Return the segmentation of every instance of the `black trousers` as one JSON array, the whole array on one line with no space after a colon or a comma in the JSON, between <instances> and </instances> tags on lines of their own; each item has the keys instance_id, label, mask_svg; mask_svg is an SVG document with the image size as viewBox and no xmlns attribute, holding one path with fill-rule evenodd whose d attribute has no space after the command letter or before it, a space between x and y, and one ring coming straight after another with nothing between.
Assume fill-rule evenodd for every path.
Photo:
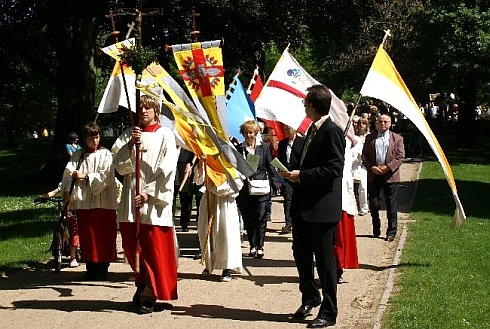
<instances>
[{"instance_id":1,"label":"black trousers","mask_svg":"<svg viewBox=\"0 0 490 329\"><path fill-rule=\"evenodd\" d=\"M293 191L293 187L287 183L286 183L281 186L283 197L284 204L283 202L283 207L285 219L285 225L287 226L291 226L292 224L291 210L291 206Z\"/></svg>"},{"instance_id":2,"label":"black trousers","mask_svg":"<svg viewBox=\"0 0 490 329\"><path fill-rule=\"evenodd\" d=\"M190 222L192 210L192 203L194 196L196 201L197 211L196 222L199 215L199 204L202 197L203 193L199 191L200 186L193 184L184 191L178 192L179 186L175 186L173 204L173 211L175 216L177 194L179 196L180 206L181 206L180 219L180 224L183 228L187 228Z\"/></svg>"},{"instance_id":3,"label":"black trousers","mask_svg":"<svg viewBox=\"0 0 490 329\"><path fill-rule=\"evenodd\" d=\"M267 215L266 210L269 199L268 198L261 201L260 202L258 197L252 196L248 198L246 203L239 204L241 214L247 234L247 237L251 248L263 248L264 244L267 227Z\"/></svg>"},{"instance_id":4,"label":"black trousers","mask_svg":"<svg viewBox=\"0 0 490 329\"><path fill-rule=\"evenodd\" d=\"M307 223L301 218L293 217L293 229L292 233L293 241L293 254L298 272L299 276L299 289L302 295L302 304L306 304L315 305L321 302L321 306L317 317L328 320L336 320L338 311L337 306L337 276L336 261L334 251L334 244L335 240L337 223ZM322 297L314 280L314 261L315 259L318 275L320 280Z\"/></svg>"},{"instance_id":5,"label":"black trousers","mask_svg":"<svg viewBox=\"0 0 490 329\"><path fill-rule=\"evenodd\" d=\"M397 207L398 209L397 201L398 183L387 183L381 178L377 178L372 182L368 182L368 198L370 210L372 218L373 233L375 236L380 234L380 230L381 224L379 214L380 206L381 192L383 193L386 205L386 211L388 222L386 233L386 235L395 237L397 232Z\"/></svg>"}]
</instances>

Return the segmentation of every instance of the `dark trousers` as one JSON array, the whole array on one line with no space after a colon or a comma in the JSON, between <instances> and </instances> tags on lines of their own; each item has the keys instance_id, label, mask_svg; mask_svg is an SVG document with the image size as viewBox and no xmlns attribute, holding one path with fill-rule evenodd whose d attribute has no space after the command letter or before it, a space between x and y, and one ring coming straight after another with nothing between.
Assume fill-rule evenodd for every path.
<instances>
[{"instance_id":1,"label":"dark trousers","mask_svg":"<svg viewBox=\"0 0 490 329\"><path fill-rule=\"evenodd\" d=\"M265 236L267 227L267 216L266 209L269 199L265 199L262 201L255 200L254 201L255 197L250 195L246 203L240 204L240 210L246 231L248 240L251 248L262 248L264 245Z\"/></svg>"},{"instance_id":2,"label":"dark trousers","mask_svg":"<svg viewBox=\"0 0 490 329\"><path fill-rule=\"evenodd\" d=\"M379 214L381 194L382 191L385 200L387 217L388 221L388 226L386 231L386 235L395 237L397 230L397 199L398 183L386 183L381 177L376 179L372 182L368 182L368 198L370 210L372 218L373 235L378 236L380 235L380 228L381 226Z\"/></svg>"},{"instance_id":3,"label":"dark trousers","mask_svg":"<svg viewBox=\"0 0 490 329\"><path fill-rule=\"evenodd\" d=\"M192 201L195 196L197 210L196 223L199 216L199 204L202 197L203 193L198 190L203 185L197 185L193 184L187 191L178 192L179 186L175 186L173 204L173 211L175 215L177 194L179 196L180 206L181 206L180 219L180 224L183 228L187 228L190 222L191 215L192 211Z\"/></svg>"},{"instance_id":4,"label":"dark trousers","mask_svg":"<svg viewBox=\"0 0 490 329\"><path fill-rule=\"evenodd\" d=\"M284 204L283 202L283 207L285 219L285 225L287 226L291 226L292 224L292 220L290 212L292 199L293 191L293 187L287 183L286 183L281 186L281 187L283 198Z\"/></svg>"},{"instance_id":5,"label":"dark trousers","mask_svg":"<svg viewBox=\"0 0 490 329\"><path fill-rule=\"evenodd\" d=\"M183 229L187 228L190 222L190 219L192 211L192 204L193 194L188 192L179 192L179 198L181 207L180 218L180 224Z\"/></svg>"},{"instance_id":6,"label":"dark trousers","mask_svg":"<svg viewBox=\"0 0 490 329\"><path fill-rule=\"evenodd\" d=\"M293 218L293 229L292 233L293 241L293 254L299 275L299 289L302 295L302 304L317 305L321 300L321 306L317 317L328 320L336 320L337 314L337 275L336 260L334 252L334 247L337 223L307 223L301 218ZM315 260L322 291L323 301L314 279L314 262Z\"/></svg>"},{"instance_id":7,"label":"dark trousers","mask_svg":"<svg viewBox=\"0 0 490 329\"><path fill-rule=\"evenodd\" d=\"M272 212L272 192L270 192L268 201L267 202L265 210L265 215L267 220L271 220Z\"/></svg>"}]
</instances>

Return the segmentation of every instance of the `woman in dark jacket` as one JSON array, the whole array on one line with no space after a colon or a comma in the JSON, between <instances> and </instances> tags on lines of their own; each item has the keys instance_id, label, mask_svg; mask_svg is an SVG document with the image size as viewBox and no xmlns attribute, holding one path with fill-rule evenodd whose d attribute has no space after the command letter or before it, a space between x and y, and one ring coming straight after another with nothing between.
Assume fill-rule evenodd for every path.
<instances>
[{"instance_id":1,"label":"woman in dark jacket","mask_svg":"<svg viewBox=\"0 0 490 329\"><path fill-rule=\"evenodd\" d=\"M246 140L236 148L241 153L255 171L255 174L248 179L237 198L237 202L245 227L250 247L249 257L264 258L264 243L267 226L267 220L266 207L271 198L270 189L271 187L274 193L278 190L278 183L277 174L271 163L272 157L269 143L263 142L257 136L259 129L257 122L250 120L242 124L240 128L240 132ZM250 184L264 186L268 180L269 190L266 186L262 192L255 193L250 191Z\"/></svg>"}]
</instances>

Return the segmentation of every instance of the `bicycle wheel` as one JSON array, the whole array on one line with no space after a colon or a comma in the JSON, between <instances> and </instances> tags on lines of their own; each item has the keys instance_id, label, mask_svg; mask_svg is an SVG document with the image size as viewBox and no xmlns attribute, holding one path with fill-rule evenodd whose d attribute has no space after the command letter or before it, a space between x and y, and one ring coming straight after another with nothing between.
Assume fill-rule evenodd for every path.
<instances>
[{"instance_id":1,"label":"bicycle wheel","mask_svg":"<svg viewBox=\"0 0 490 329\"><path fill-rule=\"evenodd\" d=\"M54 258L54 268L56 273L60 272L62 264L63 243L63 233L58 230L54 232L53 241L53 247L52 254Z\"/></svg>"}]
</instances>

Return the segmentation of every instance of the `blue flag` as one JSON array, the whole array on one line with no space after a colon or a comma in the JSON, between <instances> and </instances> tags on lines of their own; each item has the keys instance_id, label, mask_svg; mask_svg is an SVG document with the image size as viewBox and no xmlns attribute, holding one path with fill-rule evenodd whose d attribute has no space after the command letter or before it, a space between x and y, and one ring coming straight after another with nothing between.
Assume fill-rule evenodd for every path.
<instances>
[{"instance_id":1,"label":"blue flag","mask_svg":"<svg viewBox=\"0 0 490 329\"><path fill-rule=\"evenodd\" d=\"M228 134L236 138L239 142L243 142L244 138L240 133L240 126L246 121L256 119L255 114L254 106L239 79L237 73L234 77L229 89L227 91L226 109L227 115L227 128Z\"/></svg>"}]
</instances>

